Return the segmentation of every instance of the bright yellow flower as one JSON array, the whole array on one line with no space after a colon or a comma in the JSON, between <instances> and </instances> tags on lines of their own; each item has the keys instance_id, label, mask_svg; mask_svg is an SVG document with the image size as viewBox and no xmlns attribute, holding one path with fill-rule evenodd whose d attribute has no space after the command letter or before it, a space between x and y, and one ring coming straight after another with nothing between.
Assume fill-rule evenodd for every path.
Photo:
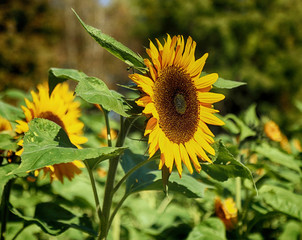
<instances>
[{"instance_id":1,"label":"bright yellow flower","mask_svg":"<svg viewBox=\"0 0 302 240\"><path fill-rule=\"evenodd\" d=\"M22 109L25 115L25 121L17 120L16 132L20 134L24 133L28 131L28 123L35 118L42 118L50 120L56 123L63 128L69 137L71 142L79 148L79 145L84 143L88 140L82 136L84 124L78 119L80 115L80 104L74 101L75 96L72 91L70 91L67 83L57 84L50 97L47 83L38 86L38 92L31 91L31 93L33 100L32 102L25 98L26 107L22 105ZM57 164L49 166L43 168L44 174L49 172L51 180L58 179L62 182L64 176L71 180L75 174L81 173L80 168L84 167L83 163L79 161L75 161L70 163ZM41 169L34 171L34 175L37 176ZM23 141L19 141L19 145L23 146ZM21 155L23 149L17 153Z\"/></svg>"},{"instance_id":2,"label":"bright yellow flower","mask_svg":"<svg viewBox=\"0 0 302 240\"><path fill-rule=\"evenodd\" d=\"M234 228L237 222L237 209L235 203L232 198L228 198L223 201L221 201L221 199L217 197L215 200L215 212L218 217L222 220L227 230L230 230Z\"/></svg>"},{"instance_id":3,"label":"bright yellow flower","mask_svg":"<svg viewBox=\"0 0 302 240\"><path fill-rule=\"evenodd\" d=\"M266 122L264 126L264 131L268 138L269 138L273 141L280 142L282 139L282 134L279 128L279 127L274 121L270 120L271 121Z\"/></svg>"},{"instance_id":4,"label":"bright yellow flower","mask_svg":"<svg viewBox=\"0 0 302 240\"><path fill-rule=\"evenodd\" d=\"M219 125L225 124L213 114L219 111L214 109L212 104L223 99L225 95L209 92L219 76L215 73L200 77L203 67L209 54L204 54L200 59L195 60L195 50L196 44L190 36L185 44L183 36L175 36L171 39L169 34L163 46L156 38L158 48L150 41L150 47L147 52L151 60L145 58L145 63L149 70L149 75L145 76L138 74L133 74L129 76L145 94L137 102L138 105L144 107L143 113L150 117L147 123L145 131L145 135L149 135L149 156L151 157L160 148L161 155L159 170L165 165L171 173L174 162L181 177L182 172L182 161L186 166L191 174L193 172L192 163L198 172L202 169L201 168L197 155L201 160L211 162L206 152L215 155L215 151L211 146L214 136L206 124Z\"/></svg>"}]
</instances>

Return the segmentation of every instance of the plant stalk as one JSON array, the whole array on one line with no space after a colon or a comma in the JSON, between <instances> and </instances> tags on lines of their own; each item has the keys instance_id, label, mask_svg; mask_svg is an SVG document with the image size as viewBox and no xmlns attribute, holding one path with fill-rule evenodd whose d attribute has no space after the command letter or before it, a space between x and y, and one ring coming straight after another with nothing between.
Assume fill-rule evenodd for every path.
<instances>
[{"instance_id":1,"label":"plant stalk","mask_svg":"<svg viewBox=\"0 0 302 240\"><path fill-rule=\"evenodd\" d=\"M1 240L5 240L6 232L7 220L9 212L8 210L9 200L11 189L14 179L10 179L5 186L2 194L1 205Z\"/></svg>"}]
</instances>

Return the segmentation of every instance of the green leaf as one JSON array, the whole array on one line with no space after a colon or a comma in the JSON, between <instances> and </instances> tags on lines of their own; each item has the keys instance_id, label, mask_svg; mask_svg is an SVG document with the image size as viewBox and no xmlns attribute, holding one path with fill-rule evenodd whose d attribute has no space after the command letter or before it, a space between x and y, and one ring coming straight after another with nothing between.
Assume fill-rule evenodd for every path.
<instances>
[{"instance_id":1,"label":"green leaf","mask_svg":"<svg viewBox=\"0 0 302 240\"><path fill-rule=\"evenodd\" d=\"M278 239L279 240L297 239L299 239L299 235L301 235L301 222L297 222L292 220L288 222L287 222L284 227L284 230Z\"/></svg>"},{"instance_id":2,"label":"green leaf","mask_svg":"<svg viewBox=\"0 0 302 240\"><path fill-rule=\"evenodd\" d=\"M24 118L23 110L22 112L21 108L17 108L4 102L0 101L0 116L1 116L6 119L11 123L13 129L18 124L14 121L19 120Z\"/></svg>"},{"instance_id":3,"label":"green leaf","mask_svg":"<svg viewBox=\"0 0 302 240\"><path fill-rule=\"evenodd\" d=\"M71 227L78 229L91 235L96 236L96 232L92 229L88 228L86 223L88 219L84 221L82 219L86 217L78 217L66 209L52 202L41 203L37 204L35 211L34 217L30 217L22 215L17 209L11 207L10 210L13 213L24 220L26 225L36 224L45 232L51 235L58 235L62 233Z\"/></svg>"},{"instance_id":4,"label":"green leaf","mask_svg":"<svg viewBox=\"0 0 302 240\"><path fill-rule=\"evenodd\" d=\"M239 82L230 80L226 80L222 78L219 77L217 81L213 84L214 87L219 88L226 89L230 89L245 85L247 84L244 82Z\"/></svg>"},{"instance_id":5,"label":"green leaf","mask_svg":"<svg viewBox=\"0 0 302 240\"><path fill-rule=\"evenodd\" d=\"M259 124L259 120L256 113L256 104L252 104L246 111L244 114L244 122L249 126L258 126Z\"/></svg>"},{"instance_id":6,"label":"green leaf","mask_svg":"<svg viewBox=\"0 0 302 240\"><path fill-rule=\"evenodd\" d=\"M204 221L203 221L198 225L193 228L186 240L214 240L212 239L219 240L226 240L226 236L225 229L224 225L220 219L216 218L209 218Z\"/></svg>"},{"instance_id":7,"label":"green leaf","mask_svg":"<svg viewBox=\"0 0 302 240\"><path fill-rule=\"evenodd\" d=\"M162 175L161 171L157 170L158 168L157 164L153 161L151 161L138 169L131 174L126 181L126 193L130 194L131 193L147 190L156 190L163 191ZM203 197L204 191L206 188L210 188L210 186L198 181L190 175L182 174L184 175L180 178L177 172L172 172L169 178L168 187L168 192L177 192L182 194L187 197L192 198L199 198ZM121 164L123 168L125 173L126 173L131 169L141 162L148 159L142 155L134 154L129 150L126 150L121 160Z\"/></svg>"},{"instance_id":8,"label":"green leaf","mask_svg":"<svg viewBox=\"0 0 302 240\"><path fill-rule=\"evenodd\" d=\"M302 221L302 196L282 188L275 186L265 185L260 188L259 193L260 199L261 199L268 205L274 209L275 211L280 212L293 217Z\"/></svg>"},{"instance_id":9,"label":"green leaf","mask_svg":"<svg viewBox=\"0 0 302 240\"><path fill-rule=\"evenodd\" d=\"M242 141L247 138L250 137L255 136L256 134L256 132L249 128L243 121L233 114L229 114L225 116L223 120L224 121L226 122L226 126L228 126L229 123L227 122L231 121L235 122L235 123L238 127L240 129L240 133L239 140Z\"/></svg>"},{"instance_id":10,"label":"green leaf","mask_svg":"<svg viewBox=\"0 0 302 240\"><path fill-rule=\"evenodd\" d=\"M0 149L3 150L9 150L16 151L16 150L18 147L17 143L16 143L11 135L3 133L0 133Z\"/></svg>"},{"instance_id":11,"label":"green leaf","mask_svg":"<svg viewBox=\"0 0 302 240\"><path fill-rule=\"evenodd\" d=\"M122 95L113 90L109 90L105 83L99 79L94 77L86 77L84 81L80 81L75 90L77 95L81 97L88 102L95 104L99 104L107 110L110 111L112 110L120 115L127 117L130 116L125 112L130 109L130 105L127 104Z\"/></svg>"},{"instance_id":12,"label":"green leaf","mask_svg":"<svg viewBox=\"0 0 302 240\"><path fill-rule=\"evenodd\" d=\"M71 79L79 82L83 80L87 77L88 77L86 74L80 71L73 69L66 69L54 68L50 68L48 74L49 92L49 94L51 94L56 85L65 81L69 79Z\"/></svg>"},{"instance_id":13,"label":"green leaf","mask_svg":"<svg viewBox=\"0 0 302 240\"><path fill-rule=\"evenodd\" d=\"M301 171L299 165L299 161L294 158L293 156L286 153L282 152L278 149L270 146L266 143L264 143L259 146L256 147L255 151L263 156L276 163L298 172L301 173Z\"/></svg>"},{"instance_id":14,"label":"green leaf","mask_svg":"<svg viewBox=\"0 0 302 240\"><path fill-rule=\"evenodd\" d=\"M227 179L237 177L246 178L250 180L254 183L253 179L252 174L249 169L240 162L235 159L233 155L232 155L221 141L214 143L213 147L214 147L216 154L212 159L213 163L214 164L203 163L202 166L203 171L204 171L209 175L216 180L221 181L226 181ZM257 190L255 184L254 185L255 190Z\"/></svg>"},{"instance_id":15,"label":"green leaf","mask_svg":"<svg viewBox=\"0 0 302 240\"><path fill-rule=\"evenodd\" d=\"M95 77L89 77L84 73L80 71L72 69L67 69L51 68L49 71L49 87L51 92L57 84L69 79L79 82L75 90L78 96L82 97L86 101L93 104L99 104L108 111L113 111L123 116L127 117L130 115L125 112L132 108L129 104L125 101L122 95L113 90L109 90L106 84L101 80Z\"/></svg>"},{"instance_id":16,"label":"green leaf","mask_svg":"<svg viewBox=\"0 0 302 240\"><path fill-rule=\"evenodd\" d=\"M21 156L22 160L20 167L11 173L16 174L24 173L45 167L51 165L70 162L77 160L96 159L100 161L120 155L124 149L122 148L105 147L99 148L91 148L77 149L70 141L66 133L60 126L53 122L46 119L33 119L29 124L29 130L24 137L24 151Z\"/></svg>"},{"instance_id":17,"label":"green leaf","mask_svg":"<svg viewBox=\"0 0 302 240\"><path fill-rule=\"evenodd\" d=\"M131 67L133 67L144 72L146 72L146 67L144 63L144 61L142 57L135 53L127 47L110 36L103 33L100 30L86 24L85 24L75 11L72 9L73 11L84 28L90 35L97 42L105 49L116 57L123 61Z\"/></svg>"}]
</instances>

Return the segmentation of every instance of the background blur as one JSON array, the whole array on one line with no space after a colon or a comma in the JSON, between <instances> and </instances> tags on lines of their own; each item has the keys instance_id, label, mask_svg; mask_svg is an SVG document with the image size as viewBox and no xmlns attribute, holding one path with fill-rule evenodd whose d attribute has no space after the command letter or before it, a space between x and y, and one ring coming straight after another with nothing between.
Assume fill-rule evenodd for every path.
<instances>
[{"instance_id":1,"label":"background blur","mask_svg":"<svg viewBox=\"0 0 302 240\"><path fill-rule=\"evenodd\" d=\"M47 80L49 67L75 68L102 79L113 89L117 88L116 83L124 84L129 82L127 66L102 49L83 29L71 10L72 7L86 23L102 30L146 58L145 48L149 46L149 39L166 37L166 33L190 36L197 42L197 58L208 51L209 56L204 70L208 73L216 72L225 79L247 82L247 85L224 93L228 96L225 101L217 107L223 113L239 113L253 103L257 104L258 113L266 114L278 123L287 135L295 134L295 124L301 117L296 105L302 100L302 88L300 83L302 76L302 2L298 0L194 0L187 1L178 0L31 0L1 0L0 5L0 92L12 88L27 90L35 87L37 83Z\"/></svg>"}]
</instances>

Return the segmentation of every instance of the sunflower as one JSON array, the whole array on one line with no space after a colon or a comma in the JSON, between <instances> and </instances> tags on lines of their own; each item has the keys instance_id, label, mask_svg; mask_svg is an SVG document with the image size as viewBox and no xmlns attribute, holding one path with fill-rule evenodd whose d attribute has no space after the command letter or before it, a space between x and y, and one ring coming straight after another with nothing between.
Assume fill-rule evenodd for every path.
<instances>
[{"instance_id":1,"label":"sunflower","mask_svg":"<svg viewBox=\"0 0 302 240\"><path fill-rule=\"evenodd\" d=\"M12 127L9 121L1 116L0 117L0 132L9 131L13 130L12 129Z\"/></svg>"},{"instance_id":2,"label":"sunflower","mask_svg":"<svg viewBox=\"0 0 302 240\"><path fill-rule=\"evenodd\" d=\"M232 198L228 198L223 201L221 201L221 199L217 197L215 200L215 212L218 217L222 220L227 230L230 230L234 228L237 222L237 215L238 209L237 211L236 205L233 199Z\"/></svg>"},{"instance_id":3,"label":"sunflower","mask_svg":"<svg viewBox=\"0 0 302 240\"><path fill-rule=\"evenodd\" d=\"M158 48L150 40L150 48L146 50L151 60L145 59L144 61L149 70L149 75L133 74L129 76L145 94L136 102L139 106L144 107L143 113L149 117L146 127L144 135L149 135L149 156L152 157L157 150L160 149L161 155L159 169L162 169L164 165L171 173L174 163L181 178L182 170L182 161L192 175L193 172L191 161L198 172L202 169L197 156L203 161L212 162L206 153L207 152L215 156L215 151L211 145L214 141L213 134L206 124L217 125L225 124L213 114L219 111L214 109L212 104L223 99L225 95L209 92L213 85L219 77L216 73L200 76L208 54L204 54L201 58L195 60L195 52L196 44L190 36L185 43L183 36L174 36L172 39L168 34L164 46L156 39Z\"/></svg>"},{"instance_id":4,"label":"sunflower","mask_svg":"<svg viewBox=\"0 0 302 240\"><path fill-rule=\"evenodd\" d=\"M283 138L282 135L281 131L280 131L279 127L274 121L270 120L264 124L264 131L268 138L270 138L272 141L281 142Z\"/></svg>"},{"instance_id":5,"label":"sunflower","mask_svg":"<svg viewBox=\"0 0 302 240\"><path fill-rule=\"evenodd\" d=\"M21 120L17 120L16 132L19 134L25 133L29 130L28 123L35 118L42 118L50 120L56 123L64 129L72 143L80 149L80 144L86 143L87 139L81 135L83 134L83 123L78 119L80 115L80 104L74 101L75 96L74 96L72 91L70 91L67 83L58 84L49 97L49 91L47 83L38 85L38 92L31 91L33 101L32 102L25 98L26 107L21 105L21 107L25 115L25 121ZM44 174L50 173L51 182L54 179L59 179L63 184L63 177L65 176L70 180L77 174L81 173L80 168L84 167L83 163L79 161L75 161L70 163L55 164L43 168ZM35 178L37 177L42 168L34 171ZM19 156L23 152L23 148L18 152ZM23 141L21 140L18 145L23 146Z\"/></svg>"}]
</instances>

